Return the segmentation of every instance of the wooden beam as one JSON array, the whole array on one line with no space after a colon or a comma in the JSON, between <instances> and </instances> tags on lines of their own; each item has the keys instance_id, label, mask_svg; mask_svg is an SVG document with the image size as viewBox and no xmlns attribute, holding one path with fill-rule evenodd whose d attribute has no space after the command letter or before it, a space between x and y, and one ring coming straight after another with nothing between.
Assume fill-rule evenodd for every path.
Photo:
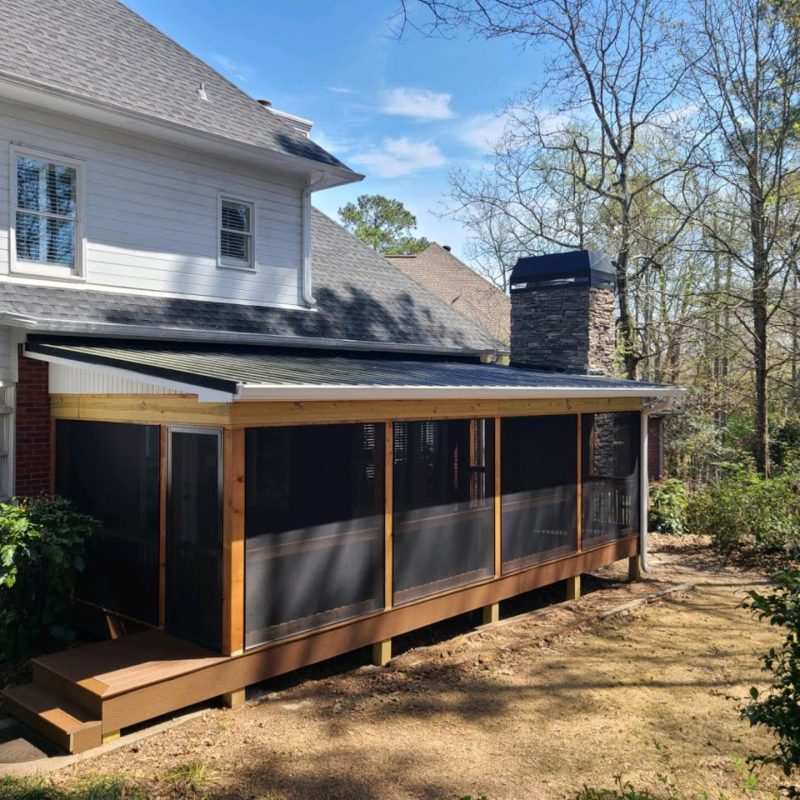
<instances>
[{"instance_id":1,"label":"wooden beam","mask_svg":"<svg viewBox=\"0 0 800 800\"><path fill-rule=\"evenodd\" d=\"M632 582L640 581L642 578L641 562L639 554L629 557L628 562L628 579Z\"/></svg>"},{"instance_id":2,"label":"wooden beam","mask_svg":"<svg viewBox=\"0 0 800 800\"><path fill-rule=\"evenodd\" d=\"M223 693L221 697L223 705L227 708L231 709L240 707L246 703L246 690L243 688L238 689Z\"/></svg>"},{"instance_id":3,"label":"wooden beam","mask_svg":"<svg viewBox=\"0 0 800 800\"><path fill-rule=\"evenodd\" d=\"M394 487L393 476L394 454L394 436L393 425L392 421L386 421L384 429L385 442L384 481L384 607L389 610L393 604L393 507Z\"/></svg>"},{"instance_id":4,"label":"wooden beam","mask_svg":"<svg viewBox=\"0 0 800 800\"><path fill-rule=\"evenodd\" d=\"M387 665L391 661L392 655L392 639L387 639L374 643L372 646L372 655L371 659L373 665L382 667Z\"/></svg>"},{"instance_id":5,"label":"wooden beam","mask_svg":"<svg viewBox=\"0 0 800 800\"><path fill-rule=\"evenodd\" d=\"M493 624L499 622L500 616L500 607L499 603L493 603L482 608L482 624L484 625Z\"/></svg>"},{"instance_id":6,"label":"wooden beam","mask_svg":"<svg viewBox=\"0 0 800 800\"><path fill-rule=\"evenodd\" d=\"M379 422L385 420L448 419L561 414L568 413L641 410L642 402L640 398L607 398L504 400L436 400L284 402L199 403L195 395L75 395L58 394L50 396L53 418L136 423L211 425L271 425Z\"/></svg>"},{"instance_id":7,"label":"wooden beam","mask_svg":"<svg viewBox=\"0 0 800 800\"><path fill-rule=\"evenodd\" d=\"M223 451L223 639L222 646L224 655L235 655L244 651L244 603L245 541L244 518L245 496L245 458L244 429L224 428Z\"/></svg>"},{"instance_id":8,"label":"wooden beam","mask_svg":"<svg viewBox=\"0 0 800 800\"><path fill-rule=\"evenodd\" d=\"M581 596L581 575L578 574L565 579L566 595L566 600L578 600Z\"/></svg>"},{"instance_id":9,"label":"wooden beam","mask_svg":"<svg viewBox=\"0 0 800 800\"><path fill-rule=\"evenodd\" d=\"M494 443L493 464L494 476L494 573L497 578L502 574L502 505L501 482L501 421L499 417L494 418Z\"/></svg>"}]
</instances>

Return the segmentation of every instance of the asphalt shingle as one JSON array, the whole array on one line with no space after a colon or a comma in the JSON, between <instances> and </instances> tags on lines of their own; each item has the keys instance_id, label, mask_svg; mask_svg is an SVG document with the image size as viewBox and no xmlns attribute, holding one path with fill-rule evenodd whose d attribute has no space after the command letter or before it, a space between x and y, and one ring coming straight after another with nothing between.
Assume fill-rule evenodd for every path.
<instances>
[{"instance_id":1,"label":"asphalt shingle","mask_svg":"<svg viewBox=\"0 0 800 800\"><path fill-rule=\"evenodd\" d=\"M121 325L155 327L187 332L204 331L273 335L290 340L299 337L323 338L371 343L454 350L493 351L503 348L484 329L432 294L316 209L312 216L313 282L317 305L316 311L282 309L182 299L178 297L158 297L0 282L0 310L37 319L37 330L79 332L93 325Z\"/></svg>"},{"instance_id":2,"label":"asphalt shingle","mask_svg":"<svg viewBox=\"0 0 800 800\"><path fill-rule=\"evenodd\" d=\"M71 93L84 98L249 144L339 167L345 166L306 136L292 122L268 110L210 67L117 0L2 0L0 18L0 73ZM198 90L203 83L208 100L201 99Z\"/></svg>"}]
</instances>

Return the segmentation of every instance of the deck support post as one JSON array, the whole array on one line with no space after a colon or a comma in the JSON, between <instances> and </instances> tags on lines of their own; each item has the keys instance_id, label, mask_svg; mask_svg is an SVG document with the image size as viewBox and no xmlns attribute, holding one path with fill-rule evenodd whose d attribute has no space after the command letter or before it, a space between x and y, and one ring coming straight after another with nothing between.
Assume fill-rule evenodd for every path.
<instances>
[{"instance_id":1,"label":"deck support post","mask_svg":"<svg viewBox=\"0 0 800 800\"><path fill-rule=\"evenodd\" d=\"M224 706L230 709L237 708L245 704L246 696L246 692L244 688L239 689L224 693L221 697Z\"/></svg>"},{"instance_id":2,"label":"deck support post","mask_svg":"<svg viewBox=\"0 0 800 800\"><path fill-rule=\"evenodd\" d=\"M642 580L641 560L638 554L628 558L628 578L630 582L636 582Z\"/></svg>"},{"instance_id":3,"label":"deck support post","mask_svg":"<svg viewBox=\"0 0 800 800\"><path fill-rule=\"evenodd\" d=\"M115 741L121 738L121 730L116 730L103 733L102 738L102 744L104 745Z\"/></svg>"},{"instance_id":4,"label":"deck support post","mask_svg":"<svg viewBox=\"0 0 800 800\"><path fill-rule=\"evenodd\" d=\"M566 600L578 600L581 596L581 574L565 579L566 593Z\"/></svg>"},{"instance_id":5,"label":"deck support post","mask_svg":"<svg viewBox=\"0 0 800 800\"><path fill-rule=\"evenodd\" d=\"M392 639L387 639L374 643L372 646L372 665L382 667L387 665L390 661L392 657Z\"/></svg>"},{"instance_id":6,"label":"deck support post","mask_svg":"<svg viewBox=\"0 0 800 800\"><path fill-rule=\"evenodd\" d=\"M481 611L482 613L482 625L490 625L499 622L500 616L500 605L499 602L482 607Z\"/></svg>"}]
</instances>

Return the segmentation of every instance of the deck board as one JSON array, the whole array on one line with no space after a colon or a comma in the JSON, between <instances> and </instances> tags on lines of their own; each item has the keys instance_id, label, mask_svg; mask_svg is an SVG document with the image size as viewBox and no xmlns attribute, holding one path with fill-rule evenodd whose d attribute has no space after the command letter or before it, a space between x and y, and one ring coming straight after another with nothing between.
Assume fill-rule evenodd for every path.
<instances>
[{"instance_id":1,"label":"deck board","mask_svg":"<svg viewBox=\"0 0 800 800\"><path fill-rule=\"evenodd\" d=\"M105 699L148 685L165 681L225 661L226 657L201 647L168 635L160 631L152 630L112 640L82 646L36 659L36 664L67 681L79 684L85 689Z\"/></svg>"}]
</instances>

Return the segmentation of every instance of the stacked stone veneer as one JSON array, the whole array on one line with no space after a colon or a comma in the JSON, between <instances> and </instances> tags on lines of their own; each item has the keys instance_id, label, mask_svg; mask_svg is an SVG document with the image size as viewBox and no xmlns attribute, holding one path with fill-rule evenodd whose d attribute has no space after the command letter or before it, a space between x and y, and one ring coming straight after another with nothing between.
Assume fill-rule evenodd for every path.
<instances>
[{"instance_id":1,"label":"stacked stone veneer","mask_svg":"<svg viewBox=\"0 0 800 800\"><path fill-rule=\"evenodd\" d=\"M615 292L594 287L574 286L540 289L532 291L512 292L511 333L511 360L515 365L600 375L612 375L615 358Z\"/></svg>"}]
</instances>

